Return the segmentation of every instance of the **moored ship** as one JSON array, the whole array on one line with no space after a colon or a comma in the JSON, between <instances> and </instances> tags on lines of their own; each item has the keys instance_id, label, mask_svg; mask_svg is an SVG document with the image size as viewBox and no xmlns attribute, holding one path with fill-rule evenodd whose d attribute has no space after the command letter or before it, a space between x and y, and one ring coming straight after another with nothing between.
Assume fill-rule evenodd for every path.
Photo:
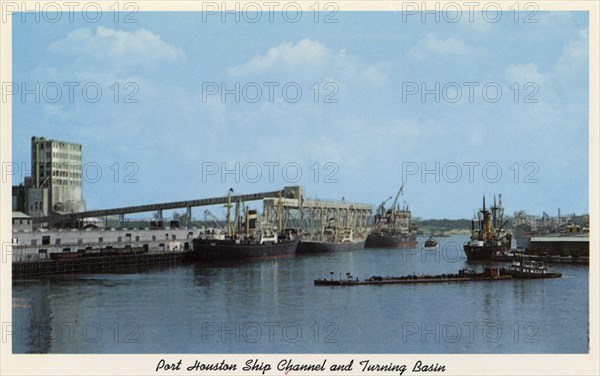
<instances>
[{"instance_id":1,"label":"moored ship","mask_svg":"<svg viewBox=\"0 0 600 376\"><path fill-rule=\"evenodd\" d=\"M340 225L335 217L331 217L326 224L320 231L312 231L302 235L298 248L297 253L301 254L320 253L345 252L364 249L365 240L364 235L362 236L352 228Z\"/></svg>"},{"instance_id":2,"label":"moored ship","mask_svg":"<svg viewBox=\"0 0 600 376\"><path fill-rule=\"evenodd\" d=\"M193 240L193 252L196 260L207 261L232 261L249 260L272 259L289 257L295 254L299 239L279 238L277 235L270 238L255 239L203 239L199 238Z\"/></svg>"},{"instance_id":3,"label":"moored ship","mask_svg":"<svg viewBox=\"0 0 600 376\"><path fill-rule=\"evenodd\" d=\"M300 239L290 232L283 232L283 228L280 215L280 225L276 228L266 225L258 227L258 215L256 211L246 209L243 221L239 214L240 202L236 206L236 219L232 226L230 219L230 212L231 204L228 200L227 209L227 236L218 238L210 236L193 239L193 259L208 262L232 262L246 260L273 259L294 256Z\"/></svg>"},{"instance_id":4,"label":"moored ship","mask_svg":"<svg viewBox=\"0 0 600 376\"><path fill-rule=\"evenodd\" d=\"M497 207L495 195L494 198L494 204L490 211L486 209L485 196L483 198L483 206L477 215L477 221L480 227L475 230L475 219L471 223L471 236L469 241L464 244L464 251L468 260L492 260L492 255L506 252L511 248L512 234L503 228L508 221L503 221L504 210L502 206L502 196L499 194L499 204Z\"/></svg>"},{"instance_id":5,"label":"moored ship","mask_svg":"<svg viewBox=\"0 0 600 376\"><path fill-rule=\"evenodd\" d=\"M380 204L375 215L375 224L374 229L368 236L364 245L365 248L395 248L406 249L415 248L417 244L416 235L416 228L411 222L411 213L406 203L402 208L396 206L399 197L403 191L403 185L402 185L389 209L385 210L385 203L392 198L391 196Z\"/></svg>"}]
</instances>

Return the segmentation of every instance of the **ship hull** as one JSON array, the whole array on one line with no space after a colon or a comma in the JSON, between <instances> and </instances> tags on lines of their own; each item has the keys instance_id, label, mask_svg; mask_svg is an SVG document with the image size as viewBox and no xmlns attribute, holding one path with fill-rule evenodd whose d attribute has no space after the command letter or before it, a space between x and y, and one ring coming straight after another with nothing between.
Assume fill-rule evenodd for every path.
<instances>
[{"instance_id":1,"label":"ship hull","mask_svg":"<svg viewBox=\"0 0 600 376\"><path fill-rule=\"evenodd\" d=\"M472 246L468 245L464 245L464 251L466 255L468 260L472 261L487 260L492 260L492 255L502 252L506 251L508 247L502 246Z\"/></svg>"},{"instance_id":2,"label":"ship hull","mask_svg":"<svg viewBox=\"0 0 600 376\"><path fill-rule=\"evenodd\" d=\"M394 236L390 235L382 235L371 233L366 239L364 247L367 248L389 248L408 249L415 248L417 245L416 235L412 234L408 235L398 235Z\"/></svg>"},{"instance_id":3,"label":"ship hull","mask_svg":"<svg viewBox=\"0 0 600 376\"><path fill-rule=\"evenodd\" d=\"M294 256L298 247L299 239L272 244L236 244L234 241L226 240L193 239L193 256L195 260L209 262L232 262L246 260L263 260L290 257Z\"/></svg>"},{"instance_id":4,"label":"ship hull","mask_svg":"<svg viewBox=\"0 0 600 376\"><path fill-rule=\"evenodd\" d=\"M504 270L503 272L511 276L515 279L543 279L558 278L562 277L562 273L548 273L550 272L542 273L535 273L519 271L511 270Z\"/></svg>"},{"instance_id":5,"label":"ship hull","mask_svg":"<svg viewBox=\"0 0 600 376\"><path fill-rule=\"evenodd\" d=\"M365 240L355 240L357 241L345 242L330 242L308 241L300 241L297 252L299 254L322 253L345 252L360 250L364 249Z\"/></svg>"}]
</instances>

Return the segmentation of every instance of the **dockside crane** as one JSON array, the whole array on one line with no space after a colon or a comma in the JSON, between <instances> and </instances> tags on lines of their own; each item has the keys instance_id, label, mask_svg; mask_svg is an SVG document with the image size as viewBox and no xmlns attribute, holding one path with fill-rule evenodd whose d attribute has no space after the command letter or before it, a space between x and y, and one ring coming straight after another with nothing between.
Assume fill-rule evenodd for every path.
<instances>
[{"instance_id":1,"label":"dockside crane","mask_svg":"<svg viewBox=\"0 0 600 376\"><path fill-rule=\"evenodd\" d=\"M396 209L396 205L398 200L400 196L403 192L403 188L404 184L402 184L391 206L390 217L393 222L395 219L394 213Z\"/></svg>"},{"instance_id":2,"label":"dockside crane","mask_svg":"<svg viewBox=\"0 0 600 376\"><path fill-rule=\"evenodd\" d=\"M385 205L388 201L392 199L392 196L390 196L381 203L378 207L376 217L376 222L384 217L386 213L385 206Z\"/></svg>"},{"instance_id":3,"label":"dockside crane","mask_svg":"<svg viewBox=\"0 0 600 376\"><path fill-rule=\"evenodd\" d=\"M207 223L211 221L214 225L214 228L220 228L220 226L218 222L219 220L214 214L207 209L205 210L204 211L204 219L205 223Z\"/></svg>"}]
</instances>

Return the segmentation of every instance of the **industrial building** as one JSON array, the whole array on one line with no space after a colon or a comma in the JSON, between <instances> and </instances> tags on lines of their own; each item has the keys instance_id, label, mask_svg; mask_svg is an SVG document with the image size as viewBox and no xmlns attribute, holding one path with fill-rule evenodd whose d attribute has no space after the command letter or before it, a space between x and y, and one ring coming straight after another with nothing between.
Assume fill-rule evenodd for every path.
<instances>
[{"instance_id":1,"label":"industrial building","mask_svg":"<svg viewBox=\"0 0 600 376\"><path fill-rule=\"evenodd\" d=\"M58 140L52 140L41 137L31 137L31 177L26 177L23 183L13 187L12 203L13 211L21 211L33 217L42 217L54 213L58 214L78 212L86 210L82 194L82 145Z\"/></svg>"}]
</instances>

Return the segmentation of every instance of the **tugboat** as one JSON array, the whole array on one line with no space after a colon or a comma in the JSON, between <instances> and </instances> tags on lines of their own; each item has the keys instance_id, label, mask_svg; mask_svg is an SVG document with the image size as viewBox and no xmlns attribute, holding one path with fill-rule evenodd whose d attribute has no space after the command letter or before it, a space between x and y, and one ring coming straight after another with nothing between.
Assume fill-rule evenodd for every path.
<instances>
[{"instance_id":1,"label":"tugboat","mask_svg":"<svg viewBox=\"0 0 600 376\"><path fill-rule=\"evenodd\" d=\"M483 198L483 206L477 215L477 220L479 224L479 229L475 230L475 220L471 220L471 236L469 241L464 244L464 251L468 260L492 260L492 255L508 251L511 247L512 236L511 233L503 228L509 221L503 221L503 216L504 210L502 206L502 196L499 194L499 206L496 205L496 199L494 195L494 204L490 211L486 210L485 195Z\"/></svg>"},{"instance_id":2,"label":"tugboat","mask_svg":"<svg viewBox=\"0 0 600 376\"><path fill-rule=\"evenodd\" d=\"M399 197L403 191L403 185L402 184L389 210L385 210L385 203L392 198L391 196L380 204L375 215L375 228L368 236L365 242L364 248L395 248L408 249L416 247L417 243L416 236L416 228L411 222L411 214L407 204L401 208L396 206Z\"/></svg>"},{"instance_id":3,"label":"tugboat","mask_svg":"<svg viewBox=\"0 0 600 376\"><path fill-rule=\"evenodd\" d=\"M516 279L538 279L555 278L559 278L563 275L560 273L552 272L548 272L544 263L539 261L522 258L519 260L514 260L510 268L508 269L503 269L503 273L511 276Z\"/></svg>"},{"instance_id":4,"label":"tugboat","mask_svg":"<svg viewBox=\"0 0 600 376\"><path fill-rule=\"evenodd\" d=\"M426 240L424 244L424 248L429 249L434 249L437 247L438 243L434 238L430 236L430 238Z\"/></svg>"},{"instance_id":5,"label":"tugboat","mask_svg":"<svg viewBox=\"0 0 600 376\"><path fill-rule=\"evenodd\" d=\"M240 214L240 202L238 201L236 207L236 221L232 224L230 220L230 214L231 202L228 193L227 216L227 235L222 239L216 239L212 237L197 238L193 240L193 258L200 261L211 262L217 261L224 262L247 260L273 259L294 256L300 239L292 234L277 230L282 229L281 218L278 229L264 228L257 229L258 216L256 210L245 209L245 217L242 222Z\"/></svg>"}]
</instances>

